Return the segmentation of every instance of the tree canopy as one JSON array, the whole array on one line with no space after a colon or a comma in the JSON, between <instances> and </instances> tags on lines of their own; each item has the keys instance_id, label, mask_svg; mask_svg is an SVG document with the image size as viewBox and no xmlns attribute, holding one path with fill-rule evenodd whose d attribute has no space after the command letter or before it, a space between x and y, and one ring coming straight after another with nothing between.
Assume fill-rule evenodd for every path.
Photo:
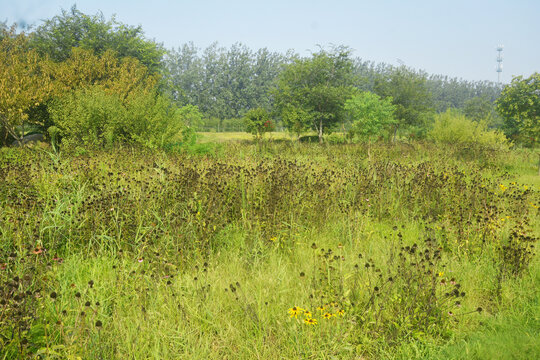
<instances>
[{"instance_id":1,"label":"tree canopy","mask_svg":"<svg viewBox=\"0 0 540 360\"><path fill-rule=\"evenodd\" d=\"M389 127L396 123L394 113L396 106L392 104L392 98L381 99L378 95L370 92L360 92L345 102L345 109L347 116L352 122L351 134L366 139L370 139L376 136L384 136Z\"/></svg>"},{"instance_id":2,"label":"tree canopy","mask_svg":"<svg viewBox=\"0 0 540 360\"><path fill-rule=\"evenodd\" d=\"M240 43L233 44L229 49L213 44L202 51L192 43L187 43L177 49L173 49L167 52L165 59L167 90L175 101L181 105L190 104L197 105L207 116L220 119L241 118L248 110L261 107L271 111L272 105L272 100L270 92L289 55L282 55L263 48L255 52Z\"/></svg>"},{"instance_id":3,"label":"tree canopy","mask_svg":"<svg viewBox=\"0 0 540 360\"><path fill-rule=\"evenodd\" d=\"M497 109L503 118L505 131L510 137L514 139L521 136L521 140L532 145L537 144L540 140L540 73L535 73L526 79L521 76L514 77L510 84L505 87L496 103Z\"/></svg>"},{"instance_id":4,"label":"tree canopy","mask_svg":"<svg viewBox=\"0 0 540 360\"><path fill-rule=\"evenodd\" d=\"M395 117L397 120L396 127L423 127L434 112L432 97L427 85L426 75L417 73L403 66L395 69L388 73L378 76L375 81L374 87L374 91L383 98L391 97L394 105L396 106Z\"/></svg>"},{"instance_id":5,"label":"tree canopy","mask_svg":"<svg viewBox=\"0 0 540 360\"><path fill-rule=\"evenodd\" d=\"M132 57L137 59L153 73L160 71L164 50L162 45L145 38L141 26L134 27L118 22L113 16L109 21L100 13L93 15L86 15L73 6L70 11L62 10L61 14L44 21L31 35L30 46L42 54L47 54L53 61L60 62L67 60L71 55L72 48L80 48L92 51L99 56L108 50L116 52L118 57Z\"/></svg>"},{"instance_id":6,"label":"tree canopy","mask_svg":"<svg viewBox=\"0 0 540 360\"><path fill-rule=\"evenodd\" d=\"M309 128L315 130L321 143L323 134L333 129L343 118L343 107L346 100L352 95L354 82L353 71L353 64L350 58L350 49L339 47L328 51L323 50L313 54L311 58L299 59L286 67L279 77L277 88L274 93L275 97L275 105L285 124L290 129ZM292 113L300 116L291 116Z\"/></svg>"}]
</instances>

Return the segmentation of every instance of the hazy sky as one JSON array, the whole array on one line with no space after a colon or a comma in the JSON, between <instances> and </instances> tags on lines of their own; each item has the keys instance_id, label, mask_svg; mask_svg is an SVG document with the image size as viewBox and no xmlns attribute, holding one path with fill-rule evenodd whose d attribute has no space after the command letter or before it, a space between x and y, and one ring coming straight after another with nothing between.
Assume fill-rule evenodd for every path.
<instances>
[{"instance_id":1,"label":"hazy sky","mask_svg":"<svg viewBox=\"0 0 540 360\"><path fill-rule=\"evenodd\" d=\"M509 82L512 75L529 75L540 70L540 0L444 0L269 0L265 1L251 0L81 0L76 3L79 10L87 14L95 14L100 9L108 19L115 13L119 21L131 25L142 25L147 37L164 43L167 48L177 47L191 40L201 49L216 41L227 47L238 41L254 49L265 47L280 52L292 49L305 56L308 50L317 50L316 45L337 44L351 46L355 55L367 60L398 65L398 58L408 66L434 73L472 80L497 80L495 69L498 43L504 45L502 82ZM39 25L42 20L59 14L62 8L68 10L75 2L67 0L0 0L0 21L26 23Z\"/></svg>"}]
</instances>

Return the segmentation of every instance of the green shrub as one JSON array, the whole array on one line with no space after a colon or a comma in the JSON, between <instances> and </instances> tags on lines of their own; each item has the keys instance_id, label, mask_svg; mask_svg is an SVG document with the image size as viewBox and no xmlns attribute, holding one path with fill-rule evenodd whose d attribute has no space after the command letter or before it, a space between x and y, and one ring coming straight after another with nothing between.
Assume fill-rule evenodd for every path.
<instances>
[{"instance_id":1,"label":"green shrub","mask_svg":"<svg viewBox=\"0 0 540 360\"><path fill-rule=\"evenodd\" d=\"M367 140L380 137L384 137L388 138L390 134L390 128L397 123L394 114L396 106L392 104L393 99L389 97L385 99L381 99L378 95L370 92L361 92L346 101L345 106L346 113L353 122L352 127L350 130L350 135L359 138L363 140Z\"/></svg>"},{"instance_id":2,"label":"green shrub","mask_svg":"<svg viewBox=\"0 0 540 360\"><path fill-rule=\"evenodd\" d=\"M347 140L345 136L341 134L333 133L325 137L325 141L329 144L346 144L347 142Z\"/></svg>"},{"instance_id":3,"label":"green shrub","mask_svg":"<svg viewBox=\"0 0 540 360\"><path fill-rule=\"evenodd\" d=\"M274 131L275 125L270 118L270 114L264 109L259 107L259 108L252 109L247 112L244 117L245 127L246 131L254 135L256 139L261 139L265 133L269 132Z\"/></svg>"},{"instance_id":4,"label":"green shrub","mask_svg":"<svg viewBox=\"0 0 540 360\"><path fill-rule=\"evenodd\" d=\"M432 129L428 133L428 138L438 143L451 144L500 149L508 149L510 144L504 134L496 130L489 130L486 122L475 122L467 118L455 110L448 109L446 112L436 115Z\"/></svg>"},{"instance_id":5,"label":"green shrub","mask_svg":"<svg viewBox=\"0 0 540 360\"><path fill-rule=\"evenodd\" d=\"M171 105L169 100L152 92L135 94L123 99L120 95L108 93L100 88L95 87L90 89L79 90L55 100L50 107L51 116L54 124L59 130L64 145L110 146L115 143L135 143L152 148L161 147L170 142L179 133L183 126L183 118L181 110Z\"/></svg>"}]
</instances>

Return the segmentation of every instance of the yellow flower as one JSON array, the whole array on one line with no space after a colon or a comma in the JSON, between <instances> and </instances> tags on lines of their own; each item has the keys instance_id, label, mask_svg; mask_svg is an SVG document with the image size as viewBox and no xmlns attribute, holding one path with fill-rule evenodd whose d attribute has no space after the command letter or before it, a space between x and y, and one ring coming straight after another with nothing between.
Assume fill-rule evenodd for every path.
<instances>
[{"instance_id":1,"label":"yellow flower","mask_svg":"<svg viewBox=\"0 0 540 360\"><path fill-rule=\"evenodd\" d=\"M306 310L305 312L304 310L304 313L305 317L310 318L312 317L312 313L311 312Z\"/></svg>"},{"instance_id":2,"label":"yellow flower","mask_svg":"<svg viewBox=\"0 0 540 360\"><path fill-rule=\"evenodd\" d=\"M439 277L442 277L444 274L444 272L439 272L438 276L439 274Z\"/></svg>"},{"instance_id":3,"label":"yellow flower","mask_svg":"<svg viewBox=\"0 0 540 360\"><path fill-rule=\"evenodd\" d=\"M304 319L304 322L308 325L315 325L317 324L317 320L312 318L308 318Z\"/></svg>"},{"instance_id":4,"label":"yellow flower","mask_svg":"<svg viewBox=\"0 0 540 360\"><path fill-rule=\"evenodd\" d=\"M324 306L321 306L317 307L317 310L321 312L322 312L326 309L325 308Z\"/></svg>"},{"instance_id":5,"label":"yellow flower","mask_svg":"<svg viewBox=\"0 0 540 360\"><path fill-rule=\"evenodd\" d=\"M304 310L298 307L294 306L288 310L288 314L289 312L291 319L292 317L297 318L298 314L302 312Z\"/></svg>"},{"instance_id":6,"label":"yellow flower","mask_svg":"<svg viewBox=\"0 0 540 360\"><path fill-rule=\"evenodd\" d=\"M338 311L337 314L337 315L344 316L344 309L343 311L342 309Z\"/></svg>"},{"instance_id":7,"label":"yellow flower","mask_svg":"<svg viewBox=\"0 0 540 360\"><path fill-rule=\"evenodd\" d=\"M507 188L505 185L501 184L499 186L502 192L506 192L505 191Z\"/></svg>"},{"instance_id":8,"label":"yellow flower","mask_svg":"<svg viewBox=\"0 0 540 360\"><path fill-rule=\"evenodd\" d=\"M269 240L272 242L276 242L277 238L278 237L273 236L275 237L271 237Z\"/></svg>"},{"instance_id":9,"label":"yellow flower","mask_svg":"<svg viewBox=\"0 0 540 360\"><path fill-rule=\"evenodd\" d=\"M329 319L333 316L334 316L333 314L326 312L327 313L323 314L323 318L328 319Z\"/></svg>"}]
</instances>

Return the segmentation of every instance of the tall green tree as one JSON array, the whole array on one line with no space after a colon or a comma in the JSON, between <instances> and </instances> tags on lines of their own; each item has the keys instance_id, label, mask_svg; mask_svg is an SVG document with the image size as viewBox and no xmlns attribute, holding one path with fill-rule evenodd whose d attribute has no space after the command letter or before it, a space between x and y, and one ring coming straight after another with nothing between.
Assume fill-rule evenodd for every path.
<instances>
[{"instance_id":1,"label":"tall green tree","mask_svg":"<svg viewBox=\"0 0 540 360\"><path fill-rule=\"evenodd\" d=\"M202 60L198 54L198 49L193 42L189 42L176 49L172 49L167 52L164 59L165 71L165 77L167 85L167 91L172 99L179 105L195 104L201 107L202 103L201 99L202 91L202 76L204 69L204 65Z\"/></svg>"},{"instance_id":2,"label":"tall green tree","mask_svg":"<svg viewBox=\"0 0 540 360\"><path fill-rule=\"evenodd\" d=\"M430 119L434 112L431 94L427 85L426 75L422 73L417 73L403 66L401 66L377 77L374 84L374 91L383 98L391 97L394 105L396 106L395 115L397 122L394 129L394 135L399 128L412 127L425 128L427 121Z\"/></svg>"},{"instance_id":3,"label":"tall green tree","mask_svg":"<svg viewBox=\"0 0 540 360\"><path fill-rule=\"evenodd\" d=\"M73 6L70 11L62 10L61 14L47 20L32 33L30 46L42 54L47 54L53 61L62 62L70 57L72 48L77 47L94 51L98 56L108 50L114 50L120 58L127 57L134 57L147 67L151 72L156 73L160 71L164 50L162 45L145 38L141 26L133 27L119 22L113 17L108 21L101 12L95 15L86 15Z\"/></svg>"},{"instance_id":4,"label":"tall green tree","mask_svg":"<svg viewBox=\"0 0 540 360\"><path fill-rule=\"evenodd\" d=\"M330 131L343 119L345 102L352 94L354 90L352 86L354 83L353 64L350 58L350 50L343 47L338 47L328 51L323 50L313 54L311 58L299 59L286 67L279 77L277 88L274 92L276 108L286 126L290 129L310 128L316 131L319 138L319 142L323 142L323 134ZM299 116L291 116L292 113Z\"/></svg>"},{"instance_id":5,"label":"tall green tree","mask_svg":"<svg viewBox=\"0 0 540 360\"><path fill-rule=\"evenodd\" d=\"M498 111L504 119L504 129L508 136L514 139L519 139L524 142L533 145L537 144L540 140L540 73L535 73L526 79L521 76L514 77L509 85L505 86L500 96L496 101L496 107Z\"/></svg>"},{"instance_id":6,"label":"tall green tree","mask_svg":"<svg viewBox=\"0 0 540 360\"><path fill-rule=\"evenodd\" d=\"M215 118L222 126L225 119L241 118L250 109L261 107L271 111L272 103L270 92L289 54L284 56L264 48L255 52L240 43L233 44L230 48L219 47L216 42L201 52L192 42L167 52L164 63L166 68L166 81L169 93L181 105L190 104L198 106L207 118Z\"/></svg>"}]
</instances>

